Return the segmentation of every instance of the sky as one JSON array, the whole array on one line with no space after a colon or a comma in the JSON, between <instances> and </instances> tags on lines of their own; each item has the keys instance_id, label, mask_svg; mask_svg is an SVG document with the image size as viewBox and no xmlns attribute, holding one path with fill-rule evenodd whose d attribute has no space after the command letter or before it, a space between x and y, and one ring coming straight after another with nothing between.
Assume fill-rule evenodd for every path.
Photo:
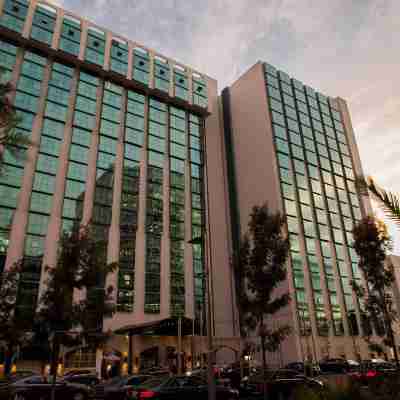
<instances>
[{"instance_id":1,"label":"sky","mask_svg":"<svg viewBox=\"0 0 400 400\"><path fill-rule=\"evenodd\" d=\"M188 65L218 80L220 90L230 84L257 61L266 61L329 96L340 96L348 102L365 174L373 176L380 185L389 190L400 193L400 180L397 175L400 170L400 50L400 0L52 0L56 4L108 29ZM395 252L400 255L400 237L391 223L390 231L395 237Z\"/></svg>"}]
</instances>

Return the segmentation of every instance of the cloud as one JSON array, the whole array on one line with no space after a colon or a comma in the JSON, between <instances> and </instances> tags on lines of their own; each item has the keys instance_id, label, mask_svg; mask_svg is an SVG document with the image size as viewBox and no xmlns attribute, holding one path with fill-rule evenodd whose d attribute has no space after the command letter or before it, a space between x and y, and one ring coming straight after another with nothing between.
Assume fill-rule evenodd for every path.
<instances>
[{"instance_id":1,"label":"cloud","mask_svg":"<svg viewBox=\"0 0 400 400\"><path fill-rule=\"evenodd\" d=\"M390 190L400 191L399 166L397 153L400 143L400 107L398 90L400 84L398 44L400 40L399 20L400 4L399 0L338 0L332 1L310 0L69 0L63 0L63 7L92 20L99 25L128 37L210 75L218 80L220 89L230 84L249 67L259 60L267 61L309 85L331 96L340 96L348 101L356 137L358 141L364 169Z\"/></svg>"}]
</instances>

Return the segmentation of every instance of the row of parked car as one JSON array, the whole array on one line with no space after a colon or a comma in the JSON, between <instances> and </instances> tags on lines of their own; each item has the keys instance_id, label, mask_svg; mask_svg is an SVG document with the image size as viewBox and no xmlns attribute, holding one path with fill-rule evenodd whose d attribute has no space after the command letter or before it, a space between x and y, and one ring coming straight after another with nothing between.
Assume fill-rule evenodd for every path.
<instances>
[{"instance_id":1,"label":"row of parked car","mask_svg":"<svg viewBox=\"0 0 400 400\"><path fill-rule=\"evenodd\" d=\"M206 400L208 388L206 370L199 369L183 375L177 375L171 376L167 370L153 369L139 375L116 377L102 382L92 372L82 370L69 372L57 380L54 384L47 378L28 371L21 371L0 383L0 400L49 400L54 388L57 400L89 400L93 399L112 400L141 400L145 399L162 400ZM368 384L369 380L378 376L397 372L395 366L382 360L370 360L359 363L338 359L332 359L313 366L311 371L301 363L291 363L285 369L275 370L267 370L266 375L266 386L264 386L264 374L260 369L253 369L248 376L242 378L239 370L234 368L226 369L217 373L217 400L233 400L251 398L262 398L264 387L268 392L269 398L291 398L295 390L302 386L320 394L324 389L324 384L318 377L329 373L350 375L353 379L361 384ZM310 372L311 377L306 376L305 372Z\"/></svg>"},{"instance_id":2,"label":"row of parked car","mask_svg":"<svg viewBox=\"0 0 400 400\"><path fill-rule=\"evenodd\" d=\"M118 377L102 382L94 375L83 371L75 371L65 375L53 384L49 379L40 375L25 373L16 374L3 381L0 385L0 400L51 400L51 390L55 390L55 400L89 400L93 399L110 400L141 400L145 399L164 400L182 400L190 398L192 400L204 400L208 397L207 393L208 389L207 381L203 374L183 375L171 375L165 371L153 371L147 374ZM238 400L239 392L228 385L217 385L217 400Z\"/></svg>"}]
</instances>

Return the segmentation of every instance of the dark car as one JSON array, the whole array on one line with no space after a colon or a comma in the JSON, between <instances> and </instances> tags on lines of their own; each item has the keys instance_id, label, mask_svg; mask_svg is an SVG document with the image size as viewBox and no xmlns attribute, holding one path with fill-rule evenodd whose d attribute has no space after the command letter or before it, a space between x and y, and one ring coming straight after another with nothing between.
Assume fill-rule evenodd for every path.
<instances>
[{"instance_id":1,"label":"dark car","mask_svg":"<svg viewBox=\"0 0 400 400\"><path fill-rule=\"evenodd\" d=\"M153 378L144 383L144 384L137 388L136 393L132 393L131 399L140 400L146 399L159 400L208 400L208 388L207 381L199 376L175 376L166 378L159 377ZM238 391L232 389L224 386L216 385L216 400L238 400Z\"/></svg>"},{"instance_id":2,"label":"dark car","mask_svg":"<svg viewBox=\"0 0 400 400\"><path fill-rule=\"evenodd\" d=\"M80 374L76 375L70 375L64 376L64 381L66 381L72 383L76 383L85 385L89 386L93 386L99 384L100 380L96 375L92 374Z\"/></svg>"},{"instance_id":3,"label":"dark car","mask_svg":"<svg viewBox=\"0 0 400 400\"><path fill-rule=\"evenodd\" d=\"M93 370L85 369L72 369L74 370L70 370L64 374L64 378L69 376L84 375L94 374L94 372Z\"/></svg>"},{"instance_id":4,"label":"dark car","mask_svg":"<svg viewBox=\"0 0 400 400\"><path fill-rule=\"evenodd\" d=\"M362 385L368 385L372 381L376 381L377 378L381 378L397 374L397 369L395 365L389 362L381 361L378 362L374 361L363 361L357 370L352 370L349 374L355 381Z\"/></svg>"},{"instance_id":5,"label":"dark car","mask_svg":"<svg viewBox=\"0 0 400 400\"><path fill-rule=\"evenodd\" d=\"M18 370L18 371L0 379L0 400L9 400L11 396L11 393L12 383L24 378L35 375L36 374L32 371L28 370Z\"/></svg>"},{"instance_id":6,"label":"dark car","mask_svg":"<svg viewBox=\"0 0 400 400\"><path fill-rule=\"evenodd\" d=\"M152 377L148 375L131 375L133 376L120 377L116 377L111 379L103 384L97 385L95 388L97 396L101 396L103 398L107 400L125 400L131 398L133 393L137 387L141 385Z\"/></svg>"},{"instance_id":7,"label":"dark car","mask_svg":"<svg viewBox=\"0 0 400 400\"><path fill-rule=\"evenodd\" d=\"M294 370L298 372L300 374L307 374L305 375L312 373L313 376L317 376L320 375L321 371L319 365L315 363L311 364L306 364L302 362L294 362L287 364L284 369ZM311 367L312 369L309 368Z\"/></svg>"},{"instance_id":8,"label":"dark car","mask_svg":"<svg viewBox=\"0 0 400 400\"><path fill-rule=\"evenodd\" d=\"M348 373L351 369L350 365L347 361L347 360L339 358L335 358L333 359L328 359L320 362L319 364L321 371L322 374L344 374Z\"/></svg>"},{"instance_id":9,"label":"dark car","mask_svg":"<svg viewBox=\"0 0 400 400\"><path fill-rule=\"evenodd\" d=\"M51 397L52 383L42 376L35 375L30 377L19 380L11 384L11 392L14 400L49 400ZM56 381L55 386L55 398L58 400L87 400L94 397L94 391L89 386L73 383L71 383L61 379Z\"/></svg>"},{"instance_id":10,"label":"dark car","mask_svg":"<svg viewBox=\"0 0 400 400\"><path fill-rule=\"evenodd\" d=\"M286 398L291 398L296 390L302 388L302 387L310 389L317 393L319 393L324 387L323 383L315 379L311 379L305 376L300 374L295 370L285 369L279 370L267 370L266 389L269 398L279 398L279 396ZM253 397L257 398L262 396L264 390L263 381L263 373L258 374L250 377L243 382L240 389L240 397Z\"/></svg>"}]
</instances>

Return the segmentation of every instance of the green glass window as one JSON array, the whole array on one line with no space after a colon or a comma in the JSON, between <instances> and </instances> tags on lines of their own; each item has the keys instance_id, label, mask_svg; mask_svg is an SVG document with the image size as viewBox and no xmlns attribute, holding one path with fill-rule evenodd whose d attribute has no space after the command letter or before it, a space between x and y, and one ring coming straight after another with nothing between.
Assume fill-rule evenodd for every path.
<instances>
[{"instance_id":1,"label":"green glass window","mask_svg":"<svg viewBox=\"0 0 400 400\"><path fill-rule=\"evenodd\" d=\"M134 80L138 81L147 86L148 86L149 82L150 61L148 53L146 50L139 48L135 48L133 53L133 71L132 75Z\"/></svg>"},{"instance_id":2,"label":"green glass window","mask_svg":"<svg viewBox=\"0 0 400 400\"><path fill-rule=\"evenodd\" d=\"M42 42L51 47L52 38L55 26L56 18L56 10L46 5L42 4L38 4L35 10L32 23L31 32L31 38Z\"/></svg>"},{"instance_id":3,"label":"green glass window","mask_svg":"<svg viewBox=\"0 0 400 400\"><path fill-rule=\"evenodd\" d=\"M192 82L193 100L193 104L204 108L207 107L208 103L207 86L205 79L201 77L201 76L197 74L193 74L192 77Z\"/></svg>"},{"instance_id":4,"label":"green glass window","mask_svg":"<svg viewBox=\"0 0 400 400\"><path fill-rule=\"evenodd\" d=\"M77 57L79 54L80 49L81 31L81 26L80 21L76 19L66 15L63 20L63 22L60 39L59 48L61 50Z\"/></svg>"},{"instance_id":5,"label":"green glass window","mask_svg":"<svg viewBox=\"0 0 400 400\"><path fill-rule=\"evenodd\" d=\"M167 61L159 58L155 58L154 61L154 82L155 88L168 93L169 92L170 80L170 69Z\"/></svg>"},{"instance_id":6,"label":"green glass window","mask_svg":"<svg viewBox=\"0 0 400 400\"><path fill-rule=\"evenodd\" d=\"M105 33L93 27L89 27L88 29L86 49L85 56L85 60L103 67L104 62L105 42Z\"/></svg>"},{"instance_id":7,"label":"green glass window","mask_svg":"<svg viewBox=\"0 0 400 400\"><path fill-rule=\"evenodd\" d=\"M128 71L128 44L123 41L113 39L111 43L110 66L111 70L120 74L126 76Z\"/></svg>"},{"instance_id":8,"label":"green glass window","mask_svg":"<svg viewBox=\"0 0 400 400\"><path fill-rule=\"evenodd\" d=\"M26 0L6 0L3 7L3 12L0 18L0 25L7 28L17 32L22 33L26 16L28 12L29 2Z\"/></svg>"}]
</instances>

